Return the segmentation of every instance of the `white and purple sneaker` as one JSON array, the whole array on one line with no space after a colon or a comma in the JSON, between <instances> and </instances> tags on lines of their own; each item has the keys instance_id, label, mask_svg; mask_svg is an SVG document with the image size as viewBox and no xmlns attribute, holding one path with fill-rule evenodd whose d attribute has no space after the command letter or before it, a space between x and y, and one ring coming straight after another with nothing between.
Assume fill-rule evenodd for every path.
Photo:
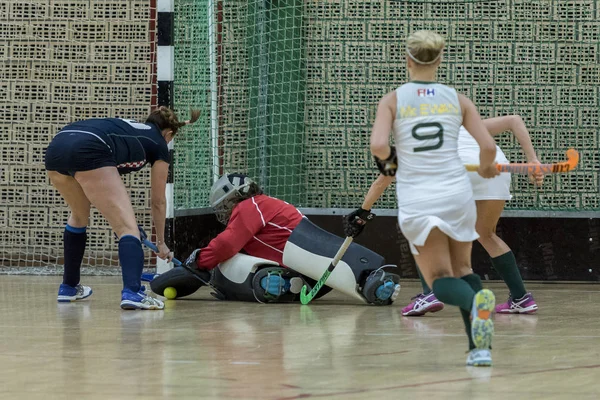
<instances>
[{"instance_id":1,"label":"white and purple sneaker","mask_svg":"<svg viewBox=\"0 0 600 400\"><path fill-rule=\"evenodd\" d=\"M440 311L444 308L444 304L438 300L432 291L428 294L419 294L410 300L413 300L410 304L403 308L401 312L403 316L421 316L429 312L436 312Z\"/></svg>"},{"instance_id":2,"label":"white and purple sneaker","mask_svg":"<svg viewBox=\"0 0 600 400\"><path fill-rule=\"evenodd\" d=\"M503 314L533 314L537 312L538 306L534 299L532 295L528 291L522 298L518 299L514 299L510 295L507 302L497 305L495 309L496 313Z\"/></svg>"}]
</instances>

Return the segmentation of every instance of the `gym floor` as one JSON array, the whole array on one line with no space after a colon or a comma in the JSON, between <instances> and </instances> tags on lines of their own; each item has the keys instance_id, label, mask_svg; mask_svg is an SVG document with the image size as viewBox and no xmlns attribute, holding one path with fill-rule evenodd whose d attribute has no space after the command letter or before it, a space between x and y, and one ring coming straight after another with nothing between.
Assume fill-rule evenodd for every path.
<instances>
[{"instance_id":1,"label":"gym floor","mask_svg":"<svg viewBox=\"0 0 600 400\"><path fill-rule=\"evenodd\" d=\"M495 315L494 368L465 368L466 337L458 311L450 306L438 313L416 318L403 318L398 312L420 288L416 282L404 283L398 301L392 307L372 307L348 302L343 296L330 294L308 306L247 304L214 301L205 287L188 299L166 302L165 311L120 311L119 306L121 282L119 277L84 277L83 283L93 287L94 293L90 299L78 303L58 304L55 299L60 277L0 276L1 319L0 342L0 399L55 399L70 398L93 399L302 399L307 398L362 399L380 398L437 399L598 399L600 391L600 286L572 284L528 284L541 308L539 315L521 316ZM500 284L487 284L496 294L498 302L506 300L507 290Z\"/></svg>"}]
</instances>

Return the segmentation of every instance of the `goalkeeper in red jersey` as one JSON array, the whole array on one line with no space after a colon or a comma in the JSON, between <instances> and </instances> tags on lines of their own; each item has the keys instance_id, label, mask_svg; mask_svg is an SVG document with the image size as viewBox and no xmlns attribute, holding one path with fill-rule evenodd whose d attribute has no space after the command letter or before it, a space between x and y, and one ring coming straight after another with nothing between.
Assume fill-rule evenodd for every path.
<instances>
[{"instance_id":1,"label":"goalkeeper in red jersey","mask_svg":"<svg viewBox=\"0 0 600 400\"><path fill-rule=\"evenodd\" d=\"M302 213L293 206L286 202L263 194L258 185L246 176L241 174L229 174L220 178L211 193L210 201L214 208L217 219L222 223L226 225L226 229L208 244L205 248L195 250L191 255L198 269L211 270L224 261L229 259L242 250L250 255L274 261L281 264L283 255L283 248L294 228L299 224L303 217Z\"/></svg>"},{"instance_id":2,"label":"goalkeeper in red jersey","mask_svg":"<svg viewBox=\"0 0 600 400\"><path fill-rule=\"evenodd\" d=\"M216 297L226 300L273 302L298 301L301 287L306 284L311 285L320 278L339 247L342 239L315 226L294 206L284 201L265 195L256 183L243 174L225 174L213 185L209 200L217 219L227 227L205 247L194 250L184 263L184 268L176 268L156 278L151 284L153 291L162 294L166 287L175 287L179 297L194 293L201 285L200 280L190 279L190 273L195 274L214 288ZM355 243L349 250L338 266L339 274L328 281L328 285L362 301L375 304L391 304L399 290L398 276L383 270L383 257ZM323 295L330 291L325 288L319 293Z\"/></svg>"}]
</instances>

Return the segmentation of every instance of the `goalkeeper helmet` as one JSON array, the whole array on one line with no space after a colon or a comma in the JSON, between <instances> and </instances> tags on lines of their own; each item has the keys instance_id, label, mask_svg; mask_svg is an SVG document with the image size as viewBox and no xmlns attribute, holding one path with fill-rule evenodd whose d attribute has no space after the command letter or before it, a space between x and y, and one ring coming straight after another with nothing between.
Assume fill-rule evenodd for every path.
<instances>
[{"instance_id":1,"label":"goalkeeper helmet","mask_svg":"<svg viewBox=\"0 0 600 400\"><path fill-rule=\"evenodd\" d=\"M234 206L242 200L249 197L250 185L255 182L245 175L236 173L225 174L214 183L211 189L209 200L210 204L213 209L218 220L222 223L226 225L230 217Z\"/></svg>"}]
</instances>

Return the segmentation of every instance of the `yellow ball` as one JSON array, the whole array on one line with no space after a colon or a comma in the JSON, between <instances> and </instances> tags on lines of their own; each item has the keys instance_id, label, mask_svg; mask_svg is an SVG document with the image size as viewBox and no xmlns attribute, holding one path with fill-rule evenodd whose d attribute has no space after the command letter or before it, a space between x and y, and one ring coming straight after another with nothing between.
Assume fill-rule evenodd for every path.
<instances>
[{"instance_id":1,"label":"yellow ball","mask_svg":"<svg viewBox=\"0 0 600 400\"><path fill-rule=\"evenodd\" d=\"M175 299L177 296L177 292L175 288L171 287L168 287L164 289L163 295L168 299Z\"/></svg>"}]
</instances>

